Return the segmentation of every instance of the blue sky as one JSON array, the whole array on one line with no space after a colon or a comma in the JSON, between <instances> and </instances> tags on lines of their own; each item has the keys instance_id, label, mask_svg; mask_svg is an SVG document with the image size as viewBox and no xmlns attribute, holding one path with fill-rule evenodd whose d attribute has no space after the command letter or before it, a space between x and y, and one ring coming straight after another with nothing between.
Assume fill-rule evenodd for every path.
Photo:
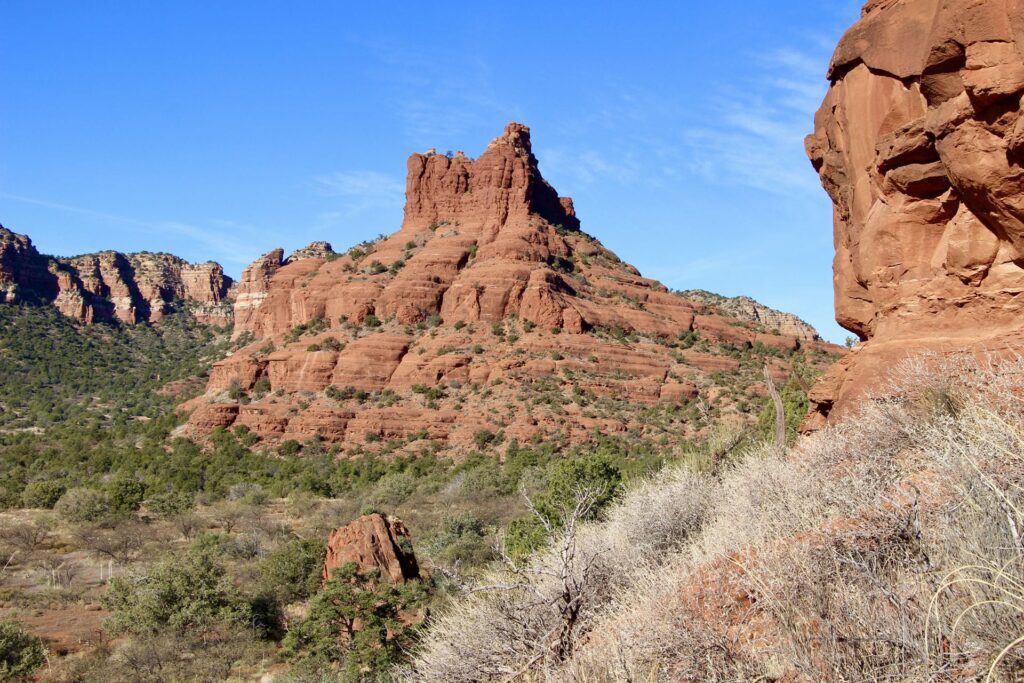
<instances>
[{"instance_id":1,"label":"blue sky","mask_svg":"<svg viewBox=\"0 0 1024 683\"><path fill-rule=\"evenodd\" d=\"M584 228L645 274L677 289L701 287L729 295L745 294L802 316L835 342L847 336L833 321L831 207L803 153L802 141L827 85L824 74L834 43L859 14L860 0L690 2L347 3L248 0L98 3L2 0L0 12L0 224L31 236L42 252L67 255L103 249L169 251L194 261L219 260L233 276L257 256L279 245L291 250L323 238L339 249L400 227L406 157L432 147L477 155L509 120L530 124L542 172L561 194L573 197Z\"/></svg>"}]
</instances>

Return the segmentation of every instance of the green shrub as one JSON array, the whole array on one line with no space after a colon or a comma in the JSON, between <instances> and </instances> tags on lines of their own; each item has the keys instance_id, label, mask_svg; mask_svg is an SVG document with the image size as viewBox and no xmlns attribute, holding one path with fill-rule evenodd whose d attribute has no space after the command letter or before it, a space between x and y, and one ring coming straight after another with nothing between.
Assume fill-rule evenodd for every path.
<instances>
[{"instance_id":1,"label":"green shrub","mask_svg":"<svg viewBox=\"0 0 1024 683\"><path fill-rule=\"evenodd\" d=\"M347 680L373 680L382 675L411 648L416 628L403 622L401 615L410 613L423 603L428 593L421 581L411 581L400 587L381 581L379 570L360 572L356 563L350 563L333 571L331 578L312 599L306 616L292 624L282 642L285 657L294 662L313 660L330 663L346 674Z\"/></svg>"},{"instance_id":2,"label":"green shrub","mask_svg":"<svg viewBox=\"0 0 1024 683\"><path fill-rule=\"evenodd\" d=\"M46 659L42 641L37 637L28 634L17 621L0 621L0 680L27 680L45 663Z\"/></svg>"},{"instance_id":3,"label":"green shrub","mask_svg":"<svg viewBox=\"0 0 1024 683\"><path fill-rule=\"evenodd\" d=\"M32 508L52 509L65 492L66 488L62 482L51 480L37 480L26 485L21 495L21 500L23 507Z\"/></svg>"},{"instance_id":4,"label":"green shrub","mask_svg":"<svg viewBox=\"0 0 1024 683\"><path fill-rule=\"evenodd\" d=\"M297 455L301 449L301 445L297 440L289 439L282 442L278 447L278 454L285 457Z\"/></svg>"},{"instance_id":5,"label":"green shrub","mask_svg":"<svg viewBox=\"0 0 1024 683\"><path fill-rule=\"evenodd\" d=\"M146 502L146 507L153 513L166 517L171 517L182 513L192 508L193 504L193 496L187 492L181 491L175 491L158 494L150 497Z\"/></svg>"},{"instance_id":6,"label":"green shrub","mask_svg":"<svg viewBox=\"0 0 1024 683\"><path fill-rule=\"evenodd\" d=\"M110 514L111 508L109 499L103 492L90 488L75 488L66 492L54 506L55 511L65 520L75 523L83 523L102 519Z\"/></svg>"},{"instance_id":7,"label":"green shrub","mask_svg":"<svg viewBox=\"0 0 1024 683\"><path fill-rule=\"evenodd\" d=\"M217 562L213 552L199 548L180 556L168 556L150 569L145 576L126 576L114 578L103 600L103 605L114 613L104 626L112 634L132 633L139 634L156 633L166 627L180 633L198 632L209 627L213 623L230 623L246 626L251 625L253 613L250 605L244 601L222 565Z\"/></svg>"},{"instance_id":8,"label":"green shrub","mask_svg":"<svg viewBox=\"0 0 1024 683\"><path fill-rule=\"evenodd\" d=\"M505 534L504 543L504 549L506 554L516 562L524 559L546 545L548 539L546 530L536 517L530 516L516 519L511 521Z\"/></svg>"},{"instance_id":9,"label":"green shrub","mask_svg":"<svg viewBox=\"0 0 1024 683\"><path fill-rule=\"evenodd\" d=\"M426 552L436 562L451 565L459 564L472 567L482 565L492 558L492 553L483 524L477 517L470 513L458 515L445 515L438 527L427 540Z\"/></svg>"},{"instance_id":10,"label":"green shrub","mask_svg":"<svg viewBox=\"0 0 1024 683\"><path fill-rule=\"evenodd\" d=\"M264 395L270 392L272 388L268 377L264 376L259 378L255 383L253 387L253 392L257 394Z\"/></svg>"},{"instance_id":11,"label":"green shrub","mask_svg":"<svg viewBox=\"0 0 1024 683\"><path fill-rule=\"evenodd\" d=\"M495 441L496 435L489 430L483 429L474 433L474 443L478 449L484 449Z\"/></svg>"},{"instance_id":12,"label":"green shrub","mask_svg":"<svg viewBox=\"0 0 1024 683\"><path fill-rule=\"evenodd\" d=\"M264 592L274 595L283 605L307 599L316 593L321 583L321 573L325 551L325 544L320 539L295 539L277 547L260 562L259 569L260 583Z\"/></svg>"},{"instance_id":13,"label":"green shrub","mask_svg":"<svg viewBox=\"0 0 1024 683\"><path fill-rule=\"evenodd\" d=\"M127 514L137 511L145 497L145 487L141 482L129 477L117 477L107 485L107 497L112 512L120 514Z\"/></svg>"}]
</instances>

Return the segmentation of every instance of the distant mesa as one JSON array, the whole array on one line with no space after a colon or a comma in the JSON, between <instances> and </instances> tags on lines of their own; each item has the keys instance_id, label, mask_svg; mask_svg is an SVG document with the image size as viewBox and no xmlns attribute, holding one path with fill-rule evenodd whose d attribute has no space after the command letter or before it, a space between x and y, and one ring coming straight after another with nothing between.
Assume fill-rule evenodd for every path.
<instances>
[{"instance_id":1,"label":"distant mesa","mask_svg":"<svg viewBox=\"0 0 1024 683\"><path fill-rule=\"evenodd\" d=\"M832 85L815 119L815 132L807 138L807 151L835 208L835 293L837 322L867 342L831 371L811 395L816 407L810 427L845 413L857 398L876 387L897 360L922 351L946 352L959 349L1002 352L1018 348L1024 339L1024 124L1020 103L1024 87L1024 16L1017 0L893 0L868 2L859 22L843 36L828 70Z\"/></svg>"},{"instance_id":2,"label":"distant mesa","mask_svg":"<svg viewBox=\"0 0 1024 683\"><path fill-rule=\"evenodd\" d=\"M680 295L690 300L717 307L721 310L738 318L762 325L770 329L807 341L819 341L821 337L815 328L795 315L770 308L746 296L727 297L704 290L695 289L678 292Z\"/></svg>"}]
</instances>

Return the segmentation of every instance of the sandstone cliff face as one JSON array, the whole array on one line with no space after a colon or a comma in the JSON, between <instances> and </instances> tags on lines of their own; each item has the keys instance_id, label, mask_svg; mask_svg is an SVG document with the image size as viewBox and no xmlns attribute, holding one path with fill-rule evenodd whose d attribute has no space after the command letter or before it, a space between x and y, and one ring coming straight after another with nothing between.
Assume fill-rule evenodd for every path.
<instances>
[{"instance_id":1,"label":"sandstone cliff face","mask_svg":"<svg viewBox=\"0 0 1024 683\"><path fill-rule=\"evenodd\" d=\"M712 311L645 278L580 229L570 199L560 197L542 177L525 126L511 123L477 159L415 154L410 158L405 217L401 229L390 237L338 254L316 243L285 261L281 249L268 253L245 270L237 289L235 308L236 333L256 340L213 368L206 395L187 404L190 432L200 437L216 427L246 427L269 444L286 439L322 439L355 452L376 441L414 453L424 439L442 443L456 453L469 451L482 431L521 441L544 437L580 443L596 432L653 437L674 424L685 434L699 400L735 405L760 398L761 384L745 381L738 355L760 341L778 381L786 381L796 358L820 368L834 348L722 312ZM661 426L644 413L660 403L674 407Z\"/></svg>"},{"instance_id":2,"label":"sandstone cliff face","mask_svg":"<svg viewBox=\"0 0 1024 683\"><path fill-rule=\"evenodd\" d=\"M400 520L376 513L358 518L346 526L333 530L329 535L323 573L324 581L330 579L333 571L354 562L361 572L378 569L382 580L394 584L403 584L410 580L420 578L418 562L412 549L410 532Z\"/></svg>"},{"instance_id":3,"label":"sandstone cliff face","mask_svg":"<svg viewBox=\"0 0 1024 683\"><path fill-rule=\"evenodd\" d=\"M192 264L172 255L147 253L127 254L111 251L68 258L52 258L39 255L28 238L0 228L0 302L10 303L29 296L52 302L63 314L87 323L116 320L129 324L160 321L171 309L175 302L187 302L200 322L223 325L231 321L231 309L225 305L232 282L217 263Z\"/></svg>"},{"instance_id":4,"label":"sandstone cliff face","mask_svg":"<svg viewBox=\"0 0 1024 683\"><path fill-rule=\"evenodd\" d=\"M1024 280L1024 119L1021 115L1021 96L1024 91L1024 3L1020 0L877 0L866 4L859 22L841 39L828 73L833 85L816 117L814 134L807 138L808 153L834 203L836 251L834 273L837 322L867 341L833 370L812 394L817 407L811 426L829 414L840 415L853 398L876 386L884 371L898 359L919 350L1004 350L1021 339Z\"/></svg>"},{"instance_id":5,"label":"sandstone cliff face","mask_svg":"<svg viewBox=\"0 0 1024 683\"><path fill-rule=\"evenodd\" d=\"M0 225L0 303L14 303L28 297L51 297L55 292L55 284L47 268L47 261L36 250L28 236L13 233Z\"/></svg>"}]
</instances>

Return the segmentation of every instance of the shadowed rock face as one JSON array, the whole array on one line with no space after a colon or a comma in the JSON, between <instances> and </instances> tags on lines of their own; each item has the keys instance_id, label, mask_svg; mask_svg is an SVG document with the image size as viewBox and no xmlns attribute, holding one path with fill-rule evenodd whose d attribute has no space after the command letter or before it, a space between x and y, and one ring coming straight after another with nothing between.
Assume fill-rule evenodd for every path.
<instances>
[{"instance_id":1,"label":"shadowed rock face","mask_svg":"<svg viewBox=\"0 0 1024 683\"><path fill-rule=\"evenodd\" d=\"M864 7L861 19L841 40L830 66L831 87L815 120L815 132L806 139L808 154L834 204L835 241L834 282L837 321L867 342L830 372L811 397L817 406L810 425L820 424L825 416L842 414L853 398L874 387L890 365L914 351L965 348L999 351L1021 340L1024 274L1024 119L1021 115L1021 95L1024 90L1024 0L873 0Z\"/></svg>"},{"instance_id":2,"label":"shadowed rock face","mask_svg":"<svg viewBox=\"0 0 1024 683\"><path fill-rule=\"evenodd\" d=\"M0 226L0 303L15 303L24 299L34 297L52 298L56 293L56 281L48 269L47 259L39 254L28 237L14 233Z\"/></svg>"}]
</instances>

